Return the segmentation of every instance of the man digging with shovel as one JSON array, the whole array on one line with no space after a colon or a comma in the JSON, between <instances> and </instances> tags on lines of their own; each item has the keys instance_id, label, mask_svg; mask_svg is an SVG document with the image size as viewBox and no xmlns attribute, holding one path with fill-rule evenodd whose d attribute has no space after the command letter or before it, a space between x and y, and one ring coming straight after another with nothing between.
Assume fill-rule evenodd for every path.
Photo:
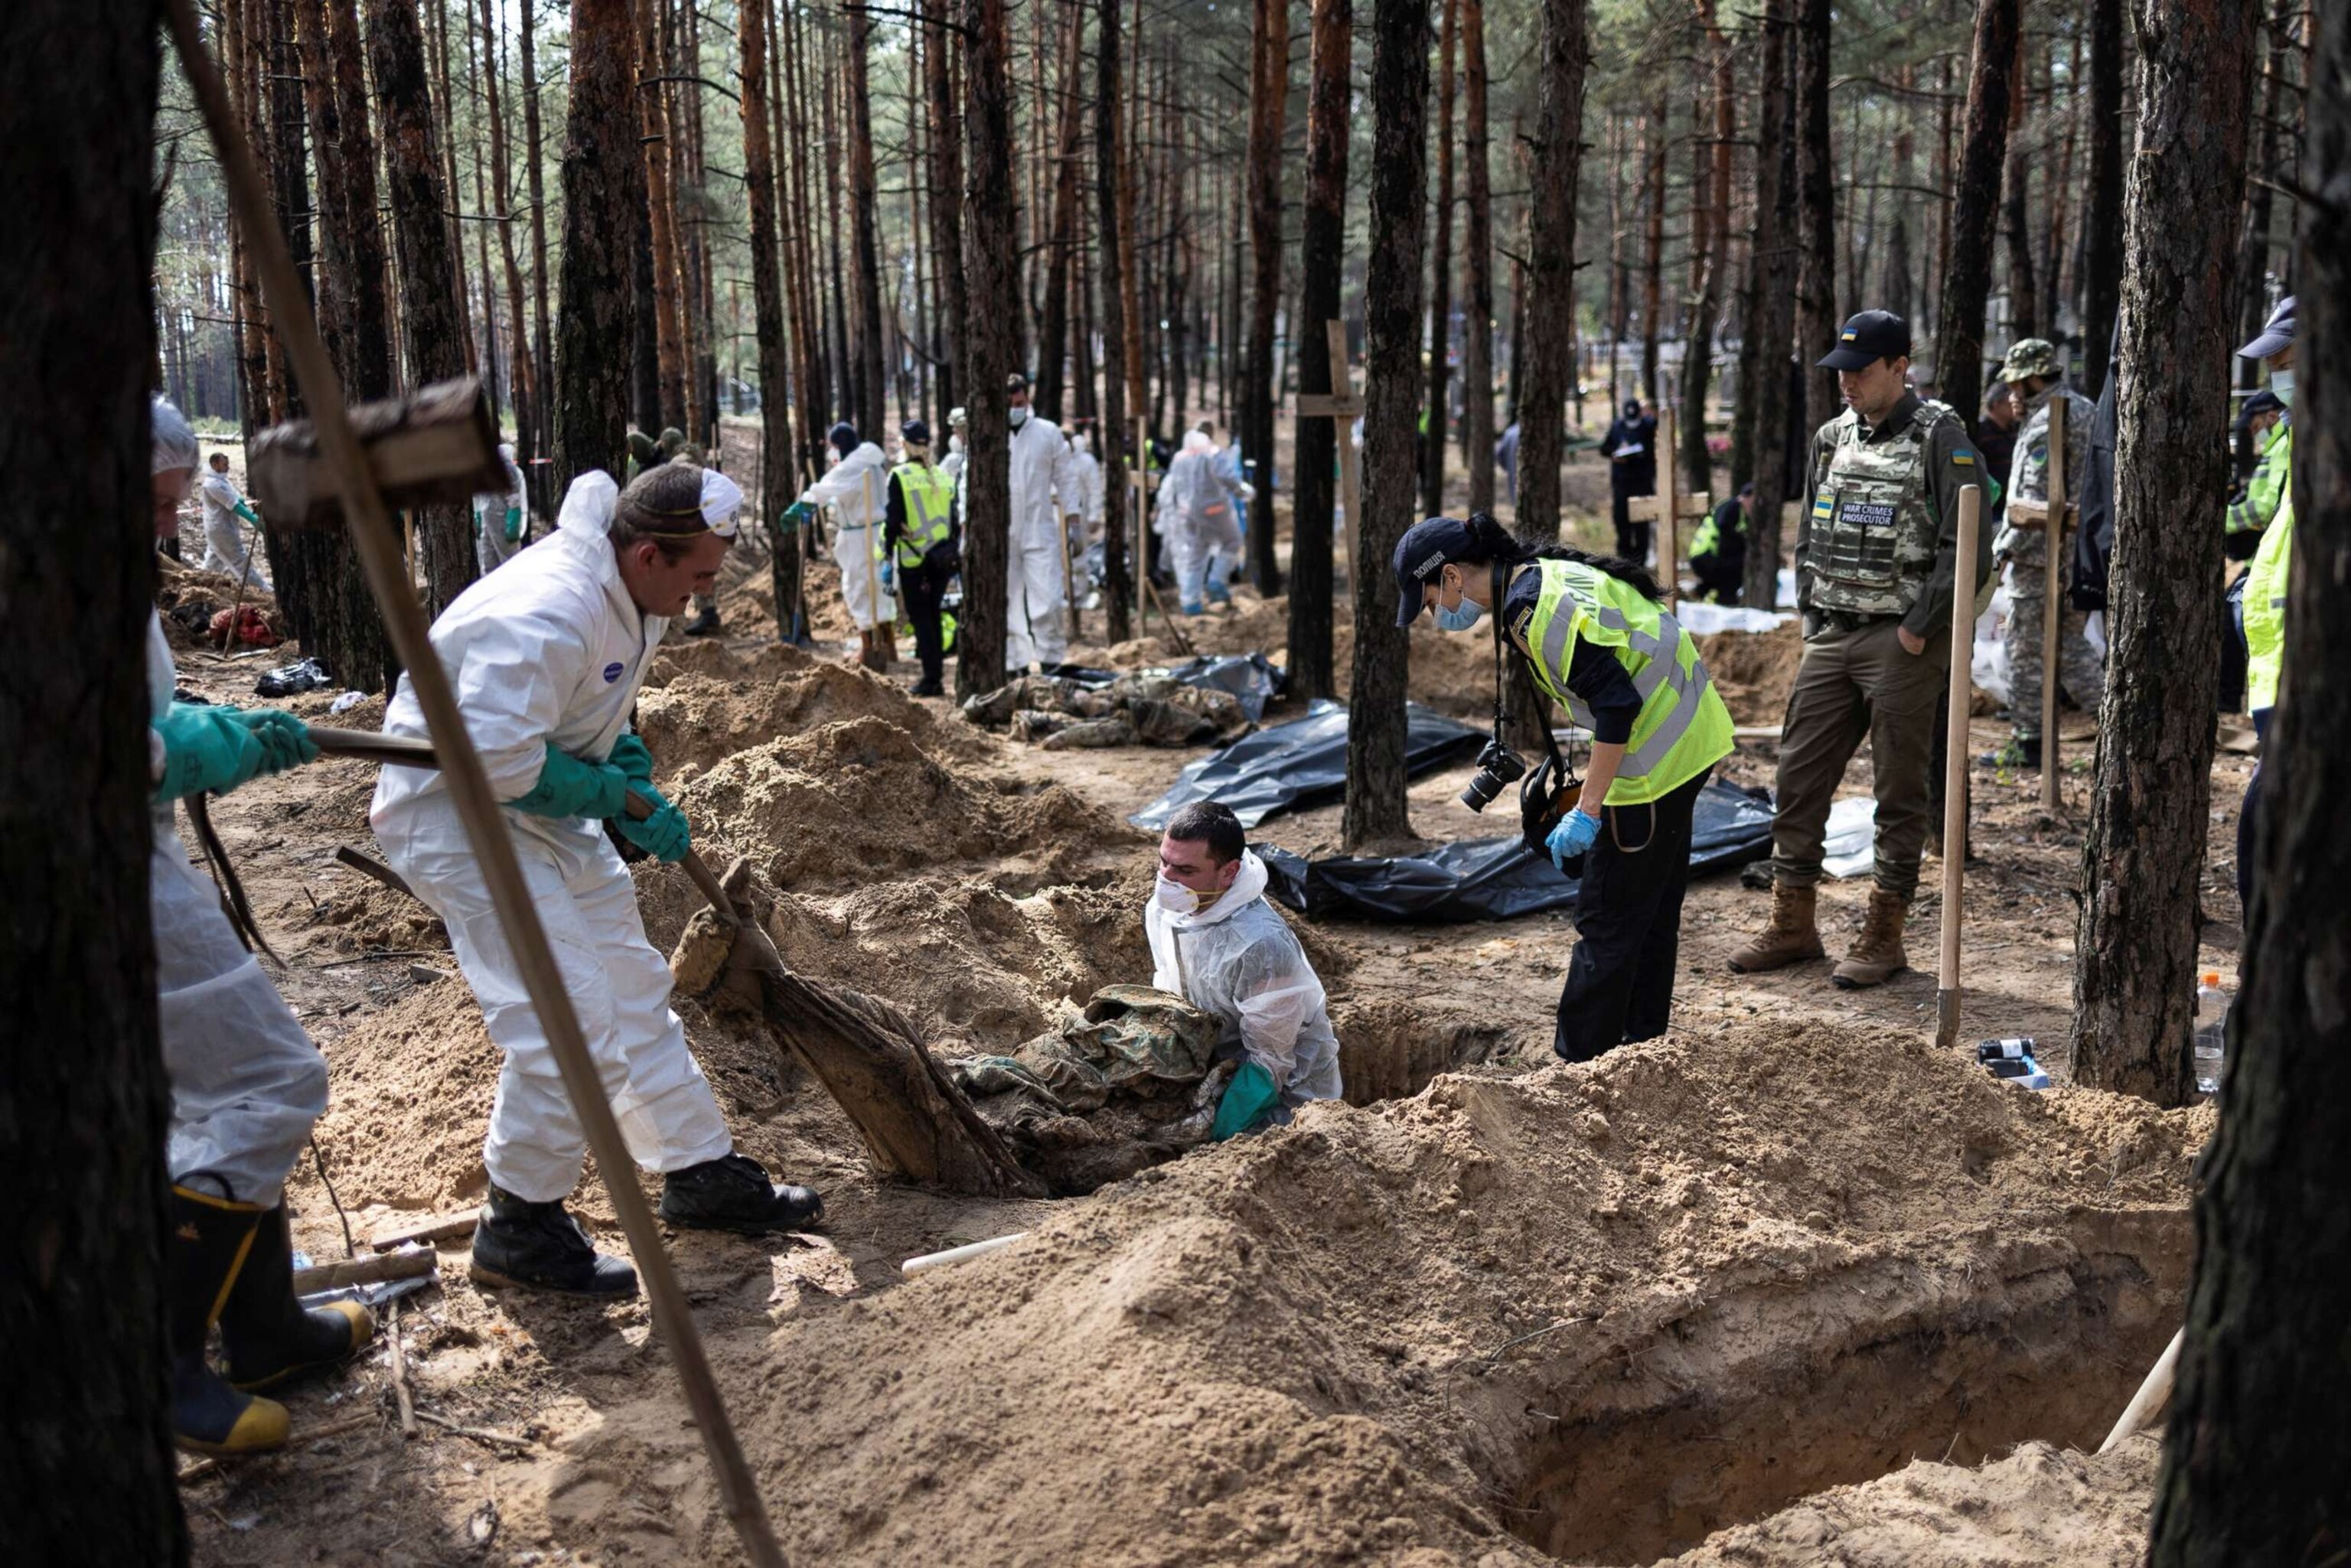
<instances>
[{"instance_id":1,"label":"man digging with shovel","mask_svg":"<svg viewBox=\"0 0 2351 1568\"><path fill-rule=\"evenodd\" d=\"M742 492L722 474L673 462L642 473L623 492L601 471L574 480L553 536L469 589L437 620L430 633L493 786L505 802L514 847L625 1138L635 1159L665 1176L660 1213L672 1225L756 1234L806 1227L822 1209L813 1190L773 1184L758 1163L739 1154L670 1003L671 968L646 939L632 879L603 830L604 821L665 862L683 859L691 843L685 818L653 788L651 754L626 721L669 621L711 587L735 535ZM448 791L436 771L387 765L374 796L371 821L392 865L446 923L455 952L505 1060L484 1152L491 1189L473 1242L475 1280L600 1298L634 1294L634 1269L597 1251L562 1203L580 1177L586 1138ZM405 674L386 714L385 734L428 739L419 705ZM642 821L624 811L632 790L654 806Z\"/></svg>"}]
</instances>

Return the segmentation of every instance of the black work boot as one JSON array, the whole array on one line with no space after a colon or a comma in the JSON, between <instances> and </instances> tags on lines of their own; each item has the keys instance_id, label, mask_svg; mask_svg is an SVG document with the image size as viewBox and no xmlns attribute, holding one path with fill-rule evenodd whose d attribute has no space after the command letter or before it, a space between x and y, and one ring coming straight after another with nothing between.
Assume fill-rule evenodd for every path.
<instances>
[{"instance_id":1,"label":"black work boot","mask_svg":"<svg viewBox=\"0 0 2351 1568\"><path fill-rule=\"evenodd\" d=\"M240 1392L214 1372L205 1360L205 1340L246 1262L260 1209L174 1184L167 1213L166 1262L170 1341L173 1359L172 1394L173 1432L181 1448L211 1455L238 1455L275 1450L286 1443L289 1422L284 1406Z\"/></svg>"},{"instance_id":2,"label":"black work boot","mask_svg":"<svg viewBox=\"0 0 2351 1568\"><path fill-rule=\"evenodd\" d=\"M722 629L719 612L715 601L702 606L698 614L682 628L684 635L690 637L718 635Z\"/></svg>"},{"instance_id":3,"label":"black work boot","mask_svg":"<svg viewBox=\"0 0 2351 1568\"><path fill-rule=\"evenodd\" d=\"M925 661L918 683L911 690L910 695L918 697L937 697L946 695L943 682L943 662Z\"/></svg>"},{"instance_id":4,"label":"black work boot","mask_svg":"<svg viewBox=\"0 0 2351 1568\"><path fill-rule=\"evenodd\" d=\"M245 1266L234 1282L219 1319L229 1379L240 1390L268 1387L301 1374L334 1365L365 1346L374 1336L373 1312L360 1303L341 1300L307 1311L294 1294L290 1231L283 1203L261 1215Z\"/></svg>"},{"instance_id":5,"label":"black work boot","mask_svg":"<svg viewBox=\"0 0 2351 1568\"><path fill-rule=\"evenodd\" d=\"M2011 737L2000 749L1980 756L1980 761L1984 767L2005 770L2038 770L2042 762L2042 744L2039 737Z\"/></svg>"},{"instance_id":6,"label":"black work boot","mask_svg":"<svg viewBox=\"0 0 2351 1568\"><path fill-rule=\"evenodd\" d=\"M806 1228L820 1217L823 1204L812 1188L771 1183L763 1166L738 1153L715 1159L666 1175L659 1212L665 1222L684 1228L729 1230L747 1234Z\"/></svg>"},{"instance_id":7,"label":"black work boot","mask_svg":"<svg viewBox=\"0 0 2351 1568\"><path fill-rule=\"evenodd\" d=\"M470 1267L471 1279L486 1288L517 1287L598 1299L633 1297L638 1288L636 1272L629 1263L598 1252L577 1220L567 1212L561 1201L529 1202L492 1185L475 1233Z\"/></svg>"}]
</instances>

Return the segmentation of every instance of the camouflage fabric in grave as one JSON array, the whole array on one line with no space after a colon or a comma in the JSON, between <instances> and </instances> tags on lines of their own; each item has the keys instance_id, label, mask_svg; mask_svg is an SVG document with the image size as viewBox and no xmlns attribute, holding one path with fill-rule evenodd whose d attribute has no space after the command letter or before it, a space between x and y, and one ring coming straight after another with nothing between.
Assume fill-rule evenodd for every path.
<instances>
[{"instance_id":1,"label":"camouflage fabric in grave","mask_svg":"<svg viewBox=\"0 0 2351 1568\"><path fill-rule=\"evenodd\" d=\"M1210 743L1238 733L1250 724L1242 702L1229 691L1189 685L1163 674L1124 674L1105 685L1090 685L1060 677L1025 676L965 702L963 712L970 721L985 726L1008 725L1014 737L1055 749L1135 745L1181 747Z\"/></svg>"}]
</instances>

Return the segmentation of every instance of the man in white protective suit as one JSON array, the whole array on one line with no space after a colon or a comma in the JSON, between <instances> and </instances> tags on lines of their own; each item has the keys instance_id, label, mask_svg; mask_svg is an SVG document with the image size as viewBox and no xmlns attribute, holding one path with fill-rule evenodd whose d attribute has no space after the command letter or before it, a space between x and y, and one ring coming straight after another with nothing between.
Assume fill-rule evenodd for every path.
<instances>
[{"instance_id":1,"label":"man in white protective suit","mask_svg":"<svg viewBox=\"0 0 2351 1568\"><path fill-rule=\"evenodd\" d=\"M1068 648L1066 530L1078 525L1081 501L1074 455L1059 425L1033 413L1026 377L1017 371L1007 377L1008 417L1010 427L1010 506L1007 557L1008 609L1006 662L1008 674L1019 674L1034 664L1055 665L1065 661Z\"/></svg>"},{"instance_id":2,"label":"man in white protective suit","mask_svg":"<svg viewBox=\"0 0 2351 1568\"><path fill-rule=\"evenodd\" d=\"M479 574L486 576L521 551L528 542L528 497L525 478L515 459L515 447L510 444L501 443L496 450L508 479L504 490L477 493L472 498Z\"/></svg>"},{"instance_id":3,"label":"man in white protective suit","mask_svg":"<svg viewBox=\"0 0 2351 1568\"><path fill-rule=\"evenodd\" d=\"M261 520L230 478L226 453L214 452L201 486L205 550L201 570L218 572L251 584L266 592L275 591L253 555L240 525L259 530Z\"/></svg>"},{"instance_id":4,"label":"man in white protective suit","mask_svg":"<svg viewBox=\"0 0 2351 1568\"><path fill-rule=\"evenodd\" d=\"M266 1451L287 1442L290 1419L284 1405L251 1393L346 1359L373 1337L373 1314L354 1301L307 1312L297 1300L283 1183L329 1100L325 1061L230 923L214 881L193 866L173 823L174 803L313 760L319 753L300 719L276 710L174 702L176 672L159 622L151 614L148 631L149 737L153 821L150 894L162 1053L172 1092L165 1161L170 1179L165 1297L172 1359L172 1427L180 1446L219 1456ZM151 409L155 528L169 536L197 472L197 438L173 405L157 399ZM218 1322L227 1376L207 1364L205 1338Z\"/></svg>"},{"instance_id":5,"label":"man in white protective suit","mask_svg":"<svg viewBox=\"0 0 2351 1568\"><path fill-rule=\"evenodd\" d=\"M640 685L671 620L711 585L736 532L742 491L718 472L672 461L645 470L623 492L597 470L573 480L554 534L463 593L434 624L431 639L505 813L522 871L632 1155L665 1177L660 1212L670 1225L758 1234L804 1227L821 1212L816 1193L772 1183L759 1164L739 1154L670 1003L671 970L646 938L632 882L604 825L665 862L682 859L691 842L684 816L653 788L651 752L627 725ZM483 1152L491 1188L475 1236L471 1269L475 1281L593 1297L632 1296L637 1278L628 1263L598 1253L562 1202L580 1176L585 1134L451 797L437 771L386 766L370 815L389 862L446 924L454 950L505 1060ZM386 734L423 737L427 731L410 681L403 675L385 717ZM643 821L625 813L631 791L654 808Z\"/></svg>"},{"instance_id":6,"label":"man in white protective suit","mask_svg":"<svg viewBox=\"0 0 2351 1568\"><path fill-rule=\"evenodd\" d=\"M860 663L886 673L894 654L895 601L884 583L882 537L889 485L889 463L880 446L861 439L854 427L845 422L834 424L828 437L840 460L803 493L786 517L796 523L816 507L831 505L836 517L831 550L840 570L841 594L861 639Z\"/></svg>"},{"instance_id":7,"label":"man in white protective suit","mask_svg":"<svg viewBox=\"0 0 2351 1568\"><path fill-rule=\"evenodd\" d=\"M1337 1042L1328 1018L1325 993L1293 931L1264 897L1268 873L1230 809L1212 802L1196 802L1179 810L1165 830L1152 902L1145 908L1146 936L1155 967L1152 984L1217 1019L1223 1028L1217 1058L1238 1062L1222 1094L1211 1134L1217 1140L1289 1122L1293 1108L1311 1100L1339 1098L1343 1092Z\"/></svg>"},{"instance_id":8,"label":"man in white protective suit","mask_svg":"<svg viewBox=\"0 0 2351 1568\"><path fill-rule=\"evenodd\" d=\"M1157 504L1177 583L1183 613L1195 616L1204 613L1206 601L1229 603L1230 596L1223 582L1224 563L1237 559L1242 543L1236 510L1240 493L1238 482L1218 467L1213 441L1206 433L1196 430L1186 434L1182 449L1170 465L1158 490Z\"/></svg>"}]
</instances>

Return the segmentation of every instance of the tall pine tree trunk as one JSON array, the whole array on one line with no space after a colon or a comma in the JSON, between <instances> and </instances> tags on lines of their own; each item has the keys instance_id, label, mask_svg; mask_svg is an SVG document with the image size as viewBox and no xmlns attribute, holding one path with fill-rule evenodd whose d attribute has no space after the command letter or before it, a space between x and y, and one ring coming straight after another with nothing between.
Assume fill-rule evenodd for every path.
<instances>
[{"instance_id":1,"label":"tall pine tree trunk","mask_svg":"<svg viewBox=\"0 0 2351 1568\"><path fill-rule=\"evenodd\" d=\"M1795 36L1795 121L1800 246L1794 331L1800 355L1808 367L1834 343L1840 324L1835 296L1836 269L1834 159L1830 138L1832 0L1798 0ZM1808 368L1805 378L1805 429L1816 429L1839 412L1842 401L1834 371Z\"/></svg>"},{"instance_id":2,"label":"tall pine tree trunk","mask_svg":"<svg viewBox=\"0 0 2351 1568\"><path fill-rule=\"evenodd\" d=\"M2030 235L2030 214L2032 161L2028 159L2023 132L2031 88L2030 72L2022 57L2023 42L2020 39L2020 58L2012 75L2007 168L2002 185L2004 243L2007 255L2011 340L2044 335L2040 299Z\"/></svg>"},{"instance_id":3,"label":"tall pine tree trunk","mask_svg":"<svg viewBox=\"0 0 2351 1568\"><path fill-rule=\"evenodd\" d=\"M1013 138L1008 31L1004 0L961 0L966 46L964 118L967 153L964 225L971 314L967 330L969 377L963 612L958 628L957 699L993 691L1006 675L1008 537L1010 502L1007 377L1016 367L1019 297L1017 213L1011 201Z\"/></svg>"},{"instance_id":4,"label":"tall pine tree trunk","mask_svg":"<svg viewBox=\"0 0 2351 1568\"><path fill-rule=\"evenodd\" d=\"M1132 436L1129 404L1131 268L1127 247L1128 215L1120 196L1125 159L1123 133L1122 0L1098 0L1094 151L1095 199L1100 242L1101 315L1104 355L1102 431L1099 450L1104 492L1105 573L1108 578L1107 639L1114 643L1132 636L1133 576L1142 566L1127 559L1127 471Z\"/></svg>"},{"instance_id":5,"label":"tall pine tree trunk","mask_svg":"<svg viewBox=\"0 0 2351 1568\"><path fill-rule=\"evenodd\" d=\"M1940 301L1935 370L1942 396L1971 430L1980 409L1984 362L1983 337L2009 117L2010 75L2015 59L2020 23L2020 0L1979 0L1959 179Z\"/></svg>"},{"instance_id":6,"label":"tall pine tree trunk","mask_svg":"<svg viewBox=\"0 0 2351 1568\"><path fill-rule=\"evenodd\" d=\"M884 359L879 266L878 197L868 85L868 60L872 25L870 13L861 5L851 9L844 97L849 141L849 171L857 329L857 402L852 414L862 435L878 444L885 441Z\"/></svg>"},{"instance_id":7,"label":"tall pine tree trunk","mask_svg":"<svg viewBox=\"0 0 2351 1568\"><path fill-rule=\"evenodd\" d=\"M1288 0L1255 0L1247 178L1249 240L1252 263L1248 374L1244 382L1242 445L1244 455L1255 465L1249 544L1252 580L1260 593L1270 596L1281 591L1280 574L1276 559L1273 443L1274 415L1273 353L1281 272L1280 238L1281 142L1288 91Z\"/></svg>"},{"instance_id":8,"label":"tall pine tree trunk","mask_svg":"<svg viewBox=\"0 0 2351 1568\"><path fill-rule=\"evenodd\" d=\"M645 194L634 87L636 41L630 0L573 0L570 22L570 89L562 170L564 216L556 370L556 467L565 484L595 467L623 478L631 384L630 358L623 347L633 340L633 277Z\"/></svg>"},{"instance_id":9,"label":"tall pine tree trunk","mask_svg":"<svg viewBox=\"0 0 2351 1568\"><path fill-rule=\"evenodd\" d=\"M384 164L402 288L402 339L412 385L420 386L465 374L465 333L455 295L452 202L442 183L443 162L429 99L423 38L415 0L366 0L368 40L382 130ZM460 505L421 508L415 519L417 549L424 576L427 611L435 616L475 580L477 569L469 508Z\"/></svg>"},{"instance_id":10,"label":"tall pine tree trunk","mask_svg":"<svg viewBox=\"0 0 2351 1568\"><path fill-rule=\"evenodd\" d=\"M1444 482L1448 447L1452 285L1452 243L1455 198L1454 142L1457 36L1460 0L1438 0L1442 9L1436 128L1432 140L1437 154L1436 193L1430 283L1427 392L1425 415L1427 425L1420 456L1421 513L1426 517L1444 513ZM1312 288L1311 262L1301 255L1301 266L1308 269L1308 287Z\"/></svg>"},{"instance_id":11,"label":"tall pine tree trunk","mask_svg":"<svg viewBox=\"0 0 2351 1568\"><path fill-rule=\"evenodd\" d=\"M1081 5L1069 10L1058 125L1049 255L1047 260L1043 328L1040 335L1036 402L1041 417L1064 423L1065 362L1069 356L1070 304L1078 239L1080 141L1082 130L1082 96L1076 89L1085 11Z\"/></svg>"},{"instance_id":12,"label":"tall pine tree trunk","mask_svg":"<svg viewBox=\"0 0 2351 1568\"><path fill-rule=\"evenodd\" d=\"M2090 0L2090 117L2087 185L2084 193L2084 391L2095 399L2101 393L2108 367L2121 292L2124 232L2124 185L2122 136L2124 40L2121 0ZM2257 320L2247 335L2260 329Z\"/></svg>"},{"instance_id":13,"label":"tall pine tree trunk","mask_svg":"<svg viewBox=\"0 0 2351 1568\"><path fill-rule=\"evenodd\" d=\"M1343 385L1344 365L1331 365L1326 322L1341 319L1348 142L1351 132L1352 0L1312 0L1305 195L1300 256L1301 302L1295 334L1300 346L1299 385L1302 393L1334 392ZM1336 427L1331 419L1300 418L1295 426L1291 570L1289 598L1290 678L1294 694L1309 698L1336 695L1333 659L1333 554ZM1358 591L1366 571L1363 561L1350 561Z\"/></svg>"},{"instance_id":14,"label":"tall pine tree trunk","mask_svg":"<svg viewBox=\"0 0 2351 1568\"><path fill-rule=\"evenodd\" d=\"M636 95L642 123L642 154L650 249L652 290L647 308L651 308L658 388L658 423L664 427L688 424L681 250L676 230L678 212L671 178L669 84L652 79L672 74L659 26L657 0L634 0L638 30L636 66L640 84Z\"/></svg>"},{"instance_id":15,"label":"tall pine tree trunk","mask_svg":"<svg viewBox=\"0 0 2351 1568\"><path fill-rule=\"evenodd\" d=\"M553 366L549 306L549 273L543 171L543 142L536 56L535 4L528 0L519 6L520 27L518 44L521 68L528 197L531 210L535 385L539 389L538 450L543 453L552 450L554 424L552 413ZM555 487L563 479L549 463L525 468L535 509L553 512ZM767 0L747 0L756 5Z\"/></svg>"},{"instance_id":16,"label":"tall pine tree trunk","mask_svg":"<svg viewBox=\"0 0 2351 1568\"><path fill-rule=\"evenodd\" d=\"M2282 134L2280 97L2290 74L2289 60L2295 51L2291 20L2300 9L2296 0L2268 0L2269 21L2264 30L2258 130L2252 155L2253 172L2261 178L2249 183L2237 269L2238 340L2247 342L2260 334L2269 306L2267 277L2273 205L2271 185L2279 172ZM2236 363L2238 386L2254 388L2262 371L2257 360L2239 359ZM2117 6L2120 0L2104 0Z\"/></svg>"},{"instance_id":17,"label":"tall pine tree trunk","mask_svg":"<svg viewBox=\"0 0 2351 1568\"><path fill-rule=\"evenodd\" d=\"M1489 158L1488 79L1483 0L1458 0L1464 83L1463 152L1467 191L1465 238L1467 294L1464 328L1462 442L1468 479L1468 507L1473 512L1492 510L1495 494L1495 429L1492 358L1494 303L1492 204Z\"/></svg>"},{"instance_id":18,"label":"tall pine tree trunk","mask_svg":"<svg viewBox=\"0 0 2351 1568\"><path fill-rule=\"evenodd\" d=\"M2351 837L2341 831L2341 802L2351 790L2351 323L2346 316L2351 230L2339 202L2309 206L2299 267L2303 382L2294 455L2297 493L2282 697L2264 746L2262 819L2256 831L2257 894L2247 918L2219 1130L2201 1164L2195 1274L2152 1525L2152 1568L2194 1568L2338 1561L2351 1540L2351 1445L2343 1440L2344 1411L2351 1406L2351 1357L2344 1354L2343 1260L2351 1255L2351 1169L2342 1158L2342 1130L2351 1113L2351 1014L2345 1009L2345 887L2351 884ZM2149 92L2149 75L2185 68L2220 95L2243 78L2235 8L2140 2L2140 14L2159 9L2173 27L2160 37L2141 31L2153 61L2141 71L2143 114L2161 114L2179 89ZM2331 10L2322 14L2311 77L2306 181L2311 190L2339 193L2351 177L2351 40ZM2198 113L2211 141L2243 133L2225 100Z\"/></svg>"},{"instance_id":19,"label":"tall pine tree trunk","mask_svg":"<svg viewBox=\"0 0 2351 1568\"><path fill-rule=\"evenodd\" d=\"M497 209L495 224L506 287L509 335L509 362L517 415L517 455L526 471L538 448L532 433L538 393L534 382L534 364L528 343L528 319L514 235L511 171L497 69L502 35L491 8L494 0L481 0L483 68L481 72L483 99L489 126L491 189Z\"/></svg>"},{"instance_id":20,"label":"tall pine tree trunk","mask_svg":"<svg viewBox=\"0 0 2351 1568\"><path fill-rule=\"evenodd\" d=\"M1556 538L1561 522L1560 492L1565 406L1575 375L1573 311L1577 201L1586 73L1588 68L1587 0L1543 0L1539 37L1536 117L1528 147L1530 251L1526 271L1525 364L1516 517L1520 535L1531 541Z\"/></svg>"},{"instance_id":21,"label":"tall pine tree trunk","mask_svg":"<svg viewBox=\"0 0 2351 1568\"><path fill-rule=\"evenodd\" d=\"M767 23L768 0L745 0L738 13L742 126L758 364L761 393L761 445L758 514L771 541L770 570L779 641L790 643L803 634L803 569L799 530L780 521L797 495L790 430L785 307L778 262L778 217L772 143L769 127Z\"/></svg>"},{"instance_id":22,"label":"tall pine tree trunk","mask_svg":"<svg viewBox=\"0 0 2351 1568\"><path fill-rule=\"evenodd\" d=\"M2187 1103L2194 1085L2189 1056L2221 632L2221 540L2209 528L2179 527L2179 518L2220 517L2227 506L2227 470L2211 434L2228 424L2228 370L2235 331L2235 226L2211 214L2236 212L2245 179L2253 17L2217 0L2142 0L2137 143L2127 201L2122 363L2172 370L2127 377L2118 398L2114 547L2107 606L2110 648L2083 868L2074 978L2075 1079L2088 1085L2139 1094L2165 1106Z\"/></svg>"},{"instance_id":23,"label":"tall pine tree trunk","mask_svg":"<svg viewBox=\"0 0 2351 1568\"><path fill-rule=\"evenodd\" d=\"M1787 457L1792 423L1805 413L1791 397L1795 302L1797 212L1793 138L1789 133L1792 102L1792 0L1765 0L1760 66L1759 162L1753 247L1753 284L1748 331L1760 344L1752 382L1741 399L1752 411L1755 507L1745 568L1744 600L1749 606L1775 606L1783 531L1782 507L1790 493Z\"/></svg>"},{"instance_id":24,"label":"tall pine tree trunk","mask_svg":"<svg viewBox=\"0 0 2351 1568\"><path fill-rule=\"evenodd\" d=\"M1349 852L1364 852L1410 836L1405 794L1407 635L1395 625L1397 587L1388 566L1396 543L1412 524L1416 492L1413 457L1421 382L1419 372L1429 55L1427 0L1374 0L1373 15L1371 232L1379 237L1368 258L1364 293L1366 376L1363 516L1357 532L1362 561L1354 574L1354 630L1343 841Z\"/></svg>"},{"instance_id":25,"label":"tall pine tree trunk","mask_svg":"<svg viewBox=\"0 0 2351 1568\"><path fill-rule=\"evenodd\" d=\"M0 152L0 184L21 198L0 236L0 443L16 479L15 503L0 524L1 731L12 748L4 825L8 888L0 979L11 1002L0 1106L15 1176L0 1294L0 1333L15 1352L8 1374L7 1557L19 1563L164 1563L186 1560L169 1419L163 1249L164 1135L170 1092L160 1053L148 889L152 843L146 641L156 580L150 489L149 377L155 344L150 290L155 255L154 139L159 64L154 8L140 0L23 0L0 10L0 43L11 119L40 133L12 136Z\"/></svg>"},{"instance_id":26,"label":"tall pine tree trunk","mask_svg":"<svg viewBox=\"0 0 2351 1568\"><path fill-rule=\"evenodd\" d=\"M1642 267L1642 313L1641 398L1652 413L1658 403L1665 221L1667 186L1667 101L1661 83L1643 118L1646 225Z\"/></svg>"},{"instance_id":27,"label":"tall pine tree trunk","mask_svg":"<svg viewBox=\"0 0 2351 1568\"><path fill-rule=\"evenodd\" d=\"M1708 443L1707 407L1711 381L1713 339L1720 316L1723 282L1729 258L1729 160L1733 130L1733 80L1728 47L1715 17L1714 0L1699 0L1709 68L1713 131L1692 162L1694 178L1703 175L1703 189L1693 189L1693 234L1702 227L1705 238L1685 345L1680 415L1681 453L1667 457L1683 463L1687 493L1702 494L1712 489L1712 463ZM1660 560L1665 574L1678 574L1679 562Z\"/></svg>"}]
</instances>

